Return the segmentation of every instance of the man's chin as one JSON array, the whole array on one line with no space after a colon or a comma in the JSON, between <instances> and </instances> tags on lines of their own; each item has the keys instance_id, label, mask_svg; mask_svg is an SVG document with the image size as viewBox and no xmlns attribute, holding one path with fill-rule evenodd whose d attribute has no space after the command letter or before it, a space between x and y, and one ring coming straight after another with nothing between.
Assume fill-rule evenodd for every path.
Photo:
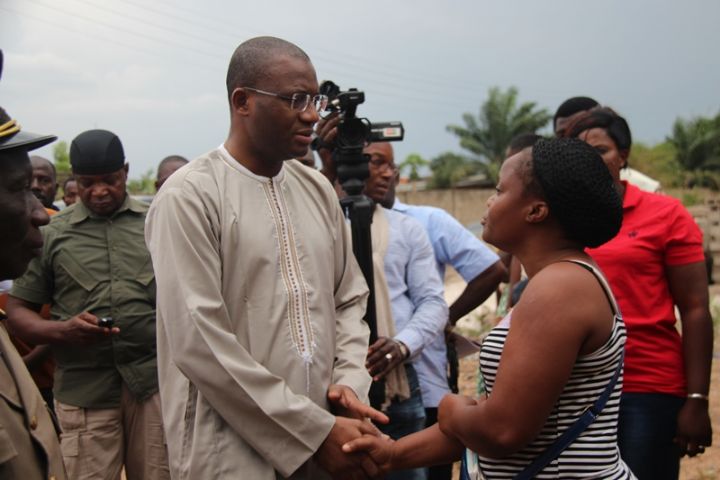
<instances>
[{"instance_id":1,"label":"man's chin","mask_svg":"<svg viewBox=\"0 0 720 480\"><path fill-rule=\"evenodd\" d=\"M106 216L112 214L116 207L112 204L91 204L87 207L93 214L101 216Z\"/></svg>"},{"instance_id":2,"label":"man's chin","mask_svg":"<svg viewBox=\"0 0 720 480\"><path fill-rule=\"evenodd\" d=\"M4 264L0 269L0 280L14 279L23 275L27 268L33 256L25 254L15 255L15 257L4 263Z\"/></svg>"},{"instance_id":3,"label":"man's chin","mask_svg":"<svg viewBox=\"0 0 720 480\"><path fill-rule=\"evenodd\" d=\"M45 209L46 208L50 208L50 204L51 206L52 204L51 200L50 203L47 198L41 194L36 192L33 192L34 196L38 199Z\"/></svg>"}]
</instances>

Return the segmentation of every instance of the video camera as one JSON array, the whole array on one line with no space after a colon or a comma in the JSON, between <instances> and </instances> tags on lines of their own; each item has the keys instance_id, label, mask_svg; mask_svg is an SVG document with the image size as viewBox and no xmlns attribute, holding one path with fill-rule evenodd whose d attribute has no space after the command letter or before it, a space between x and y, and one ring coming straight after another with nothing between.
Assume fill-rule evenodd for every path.
<instances>
[{"instance_id":1,"label":"video camera","mask_svg":"<svg viewBox=\"0 0 720 480\"><path fill-rule=\"evenodd\" d=\"M339 112L341 119L337 128L337 134L333 151L338 180L348 195L358 195L362 192L364 185L364 180L369 176L368 167L369 158L362 153L364 147L370 142L401 141L404 137L404 129L401 122L389 122L371 123L367 118L357 118L356 113L357 106L365 101L364 93L353 88L343 92L333 81L324 81L318 90L329 98L327 112ZM313 142L313 148L318 150L318 142Z\"/></svg>"},{"instance_id":2,"label":"video camera","mask_svg":"<svg viewBox=\"0 0 720 480\"><path fill-rule=\"evenodd\" d=\"M364 93L355 89L342 92L338 86L329 80L320 85L320 93L328 96L328 112L338 112L340 116L334 145L323 145L321 139L316 138L311 146L315 150L325 147L331 148L338 181L347 195L340 203L351 223L353 250L370 290L365 318L370 330L370 344L378 339L375 304L371 233L370 229L375 206L369 198L362 194L365 179L369 176L369 156L362 152L367 143L382 141L398 141L404 138L404 130L401 122L386 122L373 124L365 118L356 117L357 106L364 102ZM384 380L372 383L369 394L370 404L377 409L384 403L385 395Z\"/></svg>"}]
</instances>

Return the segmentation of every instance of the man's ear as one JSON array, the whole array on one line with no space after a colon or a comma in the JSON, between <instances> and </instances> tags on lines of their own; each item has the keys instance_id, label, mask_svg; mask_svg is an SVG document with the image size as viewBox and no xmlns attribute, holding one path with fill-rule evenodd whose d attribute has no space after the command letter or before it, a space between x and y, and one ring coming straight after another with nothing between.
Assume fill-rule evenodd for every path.
<instances>
[{"instance_id":1,"label":"man's ear","mask_svg":"<svg viewBox=\"0 0 720 480\"><path fill-rule=\"evenodd\" d=\"M532 202L528 208L526 216L526 220L530 223L539 223L547 219L549 215L549 209L547 203L543 201L538 200Z\"/></svg>"},{"instance_id":2,"label":"man's ear","mask_svg":"<svg viewBox=\"0 0 720 480\"><path fill-rule=\"evenodd\" d=\"M248 98L249 98L245 89L238 87L233 90L230 99L231 101L232 111L242 115L247 115L249 106Z\"/></svg>"}]
</instances>

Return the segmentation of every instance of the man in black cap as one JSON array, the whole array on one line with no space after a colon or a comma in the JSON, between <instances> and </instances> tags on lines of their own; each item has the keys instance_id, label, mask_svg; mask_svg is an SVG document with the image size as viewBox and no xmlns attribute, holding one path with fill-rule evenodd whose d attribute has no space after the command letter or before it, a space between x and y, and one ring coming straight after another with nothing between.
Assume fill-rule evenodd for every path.
<instances>
[{"instance_id":1,"label":"man in black cap","mask_svg":"<svg viewBox=\"0 0 720 480\"><path fill-rule=\"evenodd\" d=\"M19 337L33 343L51 345L57 361L55 392L57 414L62 428L62 452L70 476L77 480L117 478L123 466L130 479L169 479L158 391L155 337L155 283L152 265L144 240L144 222L148 206L131 198L126 191L128 167L120 140L114 133L103 130L89 130L73 139L70 150L71 167L77 182L80 201L57 214L43 231L45 242L41 257L34 259L25 275L15 282L8 303L10 325ZM37 312L42 303L49 303L52 321L42 319Z\"/></svg>"},{"instance_id":2,"label":"man in black cap","mask_svg":"<svg viewBox=\"0 0 720 480\"><path fill-rule=\"evenodd\" d=\"M20 356L10 341L3 322L0 322L0 478L27 479L33 478L66 479L57 433L44 401ZM40 147L55 140L55 136L41 136L22 131L19 125L0 107L0 280L12 279L22 274L32 258L39 255L43 240L39 227L48 223L49 218L43 207L31 190L32 170L27 152ZM4 312L0 311L0 320L5 318Z\"/></svg>"}]
</instances>

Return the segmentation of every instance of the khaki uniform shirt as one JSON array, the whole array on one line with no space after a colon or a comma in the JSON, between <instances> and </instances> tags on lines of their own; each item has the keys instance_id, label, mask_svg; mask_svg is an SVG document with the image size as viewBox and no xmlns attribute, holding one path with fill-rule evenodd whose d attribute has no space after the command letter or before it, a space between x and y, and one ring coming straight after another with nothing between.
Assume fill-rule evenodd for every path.
<instances>
[{"instance_id":1,"label":"khaki uniform shirt","mask_svg":"<svg viewBox=\"0 0 720 480\"><path fill-rule=\"evenodd\" d=\"M350 386L365 401L371 380L364 366L369 332L363 318L368 290L351 249L349 232L331 184L319 173L293 160L286 162L278 176L271 178L255 176L221 149L199 157L169 177L148 212L146 234L158 281L158 362L162 405L172 478L177 479L232 479L275 480L277 476L312 479L326 478L310 460L334 425L334 416L328 412L327 389L332 383Z\"/></svg>"},{"instance_id":2,"label":"khaki uniform shirt","mask_svg":"<svg viewBox=\"0 0 720 480\"><path fill-rule=\"evenodd\" d=\"M63 480L67 478L60 450L57 431L44 402L22 359L13 346L2 322L0 322L0 479L34 480L45 479Z\"/></svg>"},{"instance_id":3,"label":"khaki uniform shirt","mask_svg":"<svg viewBox=\"0 0 720 480\"><path fill-rule=\"evenodd\" d=\"M14 282L11 295L36 304L49 303L52 320L64 321L86 310L99 317L111 316L120 330L120 334L83 347L56 345L52 347L57 363L54 392L56 399L63 403L86 408L112 408L120 406L121 386L124 382L137 399L143 400L158 391L157 383L155 325L155 283L150 256L144 241L144 223L148 205L127 196L120 208L109 217L96 217L80 202L53 216L49 225L42 229L44 240L42 256L33 260L25 274Z\"/></svg>"}]
</instances>

